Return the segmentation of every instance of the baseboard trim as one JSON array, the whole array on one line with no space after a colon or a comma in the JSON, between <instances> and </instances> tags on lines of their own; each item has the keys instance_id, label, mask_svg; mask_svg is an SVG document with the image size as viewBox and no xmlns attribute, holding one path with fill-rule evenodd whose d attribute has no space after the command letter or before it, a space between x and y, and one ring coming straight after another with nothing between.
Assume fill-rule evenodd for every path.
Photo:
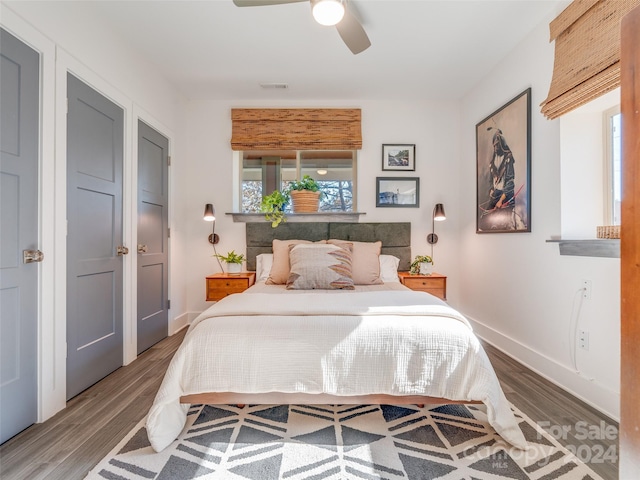
<instances>
[{"instance_id":1,"label":"baseboard trim","mask_svg":"<svg viewBox=\"0 0 640 480\"><path fill-rule=\"evenodd\" d=\"M477 336L536 373L619 423L620 415L620 393L603 386L596 381L592 381L576 372L571 368L488 326L471 317L466 316L473 328Z\"/></svg>"},{"instance_id":2,"label":"baseboard trim","mask_svg":"<svg viewBox=\"0 0 640 480\"><path fill-rule=\"evenodd\" d=\"M186 312L174 318L170 324L169 333L170 336L175 334L190 325L194 319L198 316L200 312Z\"/></svg>"}]
</instances>

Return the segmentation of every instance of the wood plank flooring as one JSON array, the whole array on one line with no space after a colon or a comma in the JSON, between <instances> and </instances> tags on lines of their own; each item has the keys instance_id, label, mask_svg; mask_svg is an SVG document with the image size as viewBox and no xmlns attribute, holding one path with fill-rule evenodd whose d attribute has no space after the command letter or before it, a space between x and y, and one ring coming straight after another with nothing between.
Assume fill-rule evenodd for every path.
<instances>
[{"instance_id":1,"label":"wood plank flooring","mask_svg":"<svg viewBox=\"0 0 640 480\"><path fill-rule=\"evenodd\" d=\"M128 366L121 368L67 403L67 408L46 422L32 426L0 446L0 478L7 480L29 479L66 480L82 479L146 414L152 403L170 359L181 342L185 331L164 340L144 353ZM549 428L571 428L565 438L558 439L575 452L578 448L584 459L591 459L590 466L606 480L618 479L617 461L596 458L600 450L617 453L617 434L614 440L584 440L580 438L588 426L600 426L602 422L617 430L618 424L570 395L491 346L484 345L500 379L507 398L524 413L537 422L549 422Z\"/></svg>"}]
</instances>

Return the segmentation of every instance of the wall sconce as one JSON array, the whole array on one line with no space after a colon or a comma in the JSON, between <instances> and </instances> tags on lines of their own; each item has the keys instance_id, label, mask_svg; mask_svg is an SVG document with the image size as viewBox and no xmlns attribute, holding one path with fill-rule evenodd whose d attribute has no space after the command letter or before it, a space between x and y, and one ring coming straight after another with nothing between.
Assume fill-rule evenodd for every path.
<instances>
[{"instance_id":1,"label":"wall sconce","mask_svg":"<svg viewBox=\"0 0 640 480\"><path fill-rule=\"evenodd\" d=\"M432 231L427 237L427 242L432 245L438 242L438 237L435 233L435 221L442 221L446 220L446 216L442 202L435 205L434 210L432 216Z\"/></svg>"},{"instance_id":2,"label":"wall sconce","mask_svg":"<svg viewBox=\"0 0 640 480\"><path fill-rule=\"evenodd\" d=\"M219 236L215 232L215 209L212 204L209 203L205 205L203 220L212 222L212 232L208 238L209 242L214 245L219 242Z\"/></svg>"}]
</instances>

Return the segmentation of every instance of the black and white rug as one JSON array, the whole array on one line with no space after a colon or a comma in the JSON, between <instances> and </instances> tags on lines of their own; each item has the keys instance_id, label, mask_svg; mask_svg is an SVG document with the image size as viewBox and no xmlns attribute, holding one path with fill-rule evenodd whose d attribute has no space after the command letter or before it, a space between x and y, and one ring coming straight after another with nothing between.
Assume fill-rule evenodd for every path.
<instances>
[{"instance_id":1,"label":"black and white rug","mask_svg":"<svg viewBox=\"0 0 640 480\"><path fill-rule=\"evenodd\" d=\"M179 439L162 452L156 453L150 448L143 421L104 459L89 474L86 479L134 479L269 480L382 479L397 480L456 479L561 479L602 480L596 474L526 416L514 408L522 430L530 445L528 451L519 450L504 442L487 422L484 406L447 405L434 408L411 406L371 405L297 405L209 406L191 406L186 427Z\"/></svg>"}]
</instances>

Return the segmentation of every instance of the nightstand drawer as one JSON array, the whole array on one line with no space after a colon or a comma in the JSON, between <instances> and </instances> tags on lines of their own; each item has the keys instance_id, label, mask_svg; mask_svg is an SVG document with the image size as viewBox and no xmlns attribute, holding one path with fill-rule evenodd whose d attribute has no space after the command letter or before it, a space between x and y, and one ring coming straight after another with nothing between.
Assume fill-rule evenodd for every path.
<instances>
[{"instance_id":1,"label":"nightstand drawer","mask_svg":"<svg viewBox=\"0 0 640 480\"><path fill-rule=\"evenodd\" d=\"M247 272L236 275L218 274L206 277L206 301L217 301L231 294L242 292L254 284L255 277L255 273L251 272Z\"/></svg>"},{"instance_id":2,"label":"nightstand drawer","mask_svg":"<svg viewBox=\"0 0 640 480\"><path fill-rule=\"evenodd\" d=\"M434 278L422 277L416 278L408 277L404 279L404 284L409 288L416 290L441 289L445 288L444 287L444 278Z\"/></svg>"},{"instance_id":3,"label":"nightstand drawer","mask_svg":"<svg viewBox=\"0 0 640 480\"><path fill-rule=\"evenodd\" d=\"M415 291L421 291L429 293L443 300L446 300L446 276L436 273L429 275L412 275L408 272L399 272L399 277L403 285Z\"/></svg>"}]
</instances>

